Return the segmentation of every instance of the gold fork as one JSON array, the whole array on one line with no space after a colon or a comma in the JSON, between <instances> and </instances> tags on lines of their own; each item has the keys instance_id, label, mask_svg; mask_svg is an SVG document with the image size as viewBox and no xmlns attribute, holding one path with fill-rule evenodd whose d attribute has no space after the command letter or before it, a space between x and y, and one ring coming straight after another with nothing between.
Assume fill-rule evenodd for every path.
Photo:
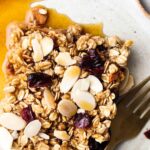
<instances>
[{"instance_id":1,"label":"gold fork","mask_svg":"<svg viewBox=\"0 0 150 150\"><path fill-rule=\"evenodd\" d=\"M113 120L111 128L111 133L112 133L110 142L107 147L106 149L109 150L114 150L117 145L122 142L126 140L128 140L134 137L140 132L142 128L150 118L150 97L143 101L142 100L150 91L150 87L142 92L142 94L141 94L135 98L134 98L137 93L142 89L143 89L144 85L150 80L150 76L149 76L126 94L119 98L121 101L119 99L118 104L118 112L115 119Z\"/></svg>"}]
</instances>

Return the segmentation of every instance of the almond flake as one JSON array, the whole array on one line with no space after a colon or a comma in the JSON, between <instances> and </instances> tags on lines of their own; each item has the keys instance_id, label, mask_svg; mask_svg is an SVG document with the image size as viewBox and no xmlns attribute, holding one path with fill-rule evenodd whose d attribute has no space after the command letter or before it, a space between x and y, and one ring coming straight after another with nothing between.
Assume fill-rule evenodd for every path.
<instances>
[{"instance_id":1,"label":"almond flake","mask_svg":"<svg viewBox=\"0 0 150 150\"><path fill-rule=\"evenodd\" d=\"M74 97L74 99L73 99L76 104L82 109L87 110L89 111L94 109L96 106L96 102L94 96L88 92L84 91L77 91L77 92Z\"/></svg>"},{"instance_id":2,"label":"almond flake","mask_svg":"<svg viewBox=\"0 0 150 150\"><path fill-rule=\"evenodd\" d=\"M20 117L15 114L11 113L2 113L0 116L0 124L4 127L11 130L21 130L26 126L26 122Z\"/></svg>"},{"instance_id":3,"label":"almond flake","mask_svg":"<svg viewBox=\"0 0 150 150\"><path fill-rule=\"evenodd\" d=\"M84 79L79 79L74 85L71 92L71 98L74 98L75 95L78 90L81 91L88 91L88 90L90 86L90 81L86 78Z\"/></svg>"},{"instance_id":4,"label":"almond flake","mask_svg":"<svg viewBox=\"0 0 150 150\"><path fill-rule=\"evenodd\" d=\"M73 86L79 77L80 75L81 69L77 66L71 66L69 67L68 67L64 74L64 76L60 84L60 91L63 93L67 93Z\"/></svg>"},{"instance_id":5,"label":"almond flake","mask_svg":"<svg viewBox=\"0 0 150 150\"><path fill-rule=\"evenodd\" d=\"M72 65L76 63L76 60L72 59L69 52L60 52L58 56L55 58L55 62L60 65L64 66L68 66Z\"/></svg>"},{"instance_id":6,"label":"almond flake","mask_svg":"<svg viewBox=\"0 0 150 150\"><path fill-rule=\"evenodd\" d=\"M38 62L42 60L43 60L43 54L40 42L36 39L32 39L31 43L33 48L33 56L34 62Z\"/></svg>"},{"instance_id":7,"label":"almond flake","mask_svg":"<svg viewBox=\"0 0 150 150\"><path fill-rule=\"evenodd\" d=\"M54 47L54 43L52 39L48 37L44 37L41 41L41 45L43 53L43 55L44 57L51 53L51 51L52 51Z\"/></svg>"},{"instance_id":8,"label":"almond flake","mask_svg":"<svg viewBox=\"0 0 150 150\"><path fill-rule=\"evenodd\" d=\"M59 139L68 141L70 138L70 137L67 133L66 131L54 130L54 136Z\"/></svg>"},{"instance_id":9,"label":"almond flake","mask_svg":"<svg viewBox=\"0 0 150 150\"><path fill-rule=\"evenodd\" d=\"M58 110L63 116L70 117L75 115L77 111L77 107L72 101L68 100L61 100L58 104Z\"/></svg>"},{"instance_id":10,"label":"almond flake","mask_svg":"<svg viewBox=\"0 0 150 150\"><path fill-rule=\"evenodd\" d=\"M0 150L11 150L13 142L13 138L9 132L8 130L3 127L0 127Z\"/></svg>"},{"instance_id":11,"label":"almond flake","mask_svg":"<svg viewBox=\"0 0 150 150\"><path fill-rule=\"evenodd\" d=\"M96 77L92 75L89 75L87 79L90 81L90 92L95 95L96 94L102 91L103 90L103 86L99 79Z\"/></svg>"},{"instance_id":12,"label":"almond flake","mask_svg":"<svg viewBox=\"0 0 150 150\"><path fill-rule=\"evenodd\" d=\"M32 121L28 124L24 130L24 133L26 137L30 138L37 135L39 132L41 128L41 122L39 120L36 120Z\"/></svg>"}]
</instances>

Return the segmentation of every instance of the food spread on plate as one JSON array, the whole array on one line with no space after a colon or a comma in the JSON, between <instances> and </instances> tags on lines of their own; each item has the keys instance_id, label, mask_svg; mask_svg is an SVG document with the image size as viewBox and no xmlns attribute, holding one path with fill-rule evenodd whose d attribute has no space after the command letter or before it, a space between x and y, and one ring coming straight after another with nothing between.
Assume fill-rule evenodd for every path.
<instances>
[{"instance_id":1,"label":"food spread on plate","mask_svg":"<svg viewBox=\"0 0 150 150\"><path fill-rule=\"evenodd\" d=\"M8 26L7 33L7 46L8 52L3 66L3 70L6 76L5 96L4 100L0 102L0 146L8 149L12 149L16 150L21 149L28 150L32 149L45 150L54 149L52 150L63 149L69 150L72 149L86 149L94 150L100 148L104 148L110 139L110 132L111 120L115 117L117 109L115 102L118 95L119 91L123 94L129 90L133 85L133 78L129 73L127 66L128 57L130 53L130 48L132 41L128 40L124 41L116 36L108 37L95 36L85 32L79 24L70 26L66 29L55 29L46 25L49 14L46 8L40 6L30 9L27 13L25 22L21 23L12 23Z\"/></svg>"}]
</instances>

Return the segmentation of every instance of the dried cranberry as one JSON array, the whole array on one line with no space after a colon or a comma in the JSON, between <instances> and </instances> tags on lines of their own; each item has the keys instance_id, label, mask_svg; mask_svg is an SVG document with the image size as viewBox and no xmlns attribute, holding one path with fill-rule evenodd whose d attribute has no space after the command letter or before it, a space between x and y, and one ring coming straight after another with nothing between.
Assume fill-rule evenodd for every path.
<instances>
[{"instance_id":1,"label":"dried cranberry","mask_svg":"<svg viewBox=\"0 0 150 150\"><path fill-rule=\"evenodd\" d=\"M22 118L28 123L34 120L35 120L35 115L33 111L32 110L31 105L30 105L27 107L22 109L21 114Z\"/></svg>"},{"instance_id":2,"label":"dried cranberry","mask_svg":"<svg viewBox=\"0 0 150 150\"><path fill-rule=\"evenodd\" d=\"M92 74L96 75L97 76L101 75L103 73L104 69L103 64L105 63L100 59L99 55L96 50L89 50L86 55L83 56L82 59L80 63L80 67L85 70L91 73Z\"/></svg>"},{"instance_id":3,"label":"dried cranberry","mask_svg":"<svg viewBox=\"0 0 150 150\"><path fill-rule=\"evenodd\" d=\"M105 51L106 49L107 48L103 45L98 45L97 47L98 51Z\"/></svg>"},{"instance_id":4,"label":"dried cranberry","mask_svg":"<svg viewBox=\"0 0 150 150\"><path fill-rule=\"evenodd\" d=\"M12 64L8 62L6 65L6 70L9 75L14 75L15 71L14 70L13 64Z\"/></svg>"},{"instance_id":5,"label":"dried cranberry","mask_svg":"<svg viewBox=\"0 0 150 150\"><path fill-rule=\"evenodd\" d=\"M144 134L149 140L150 138L150 130L146 130L148 131L144 132Z\"/></svg>"},{"instance_id":6,"label":"dried cranberry","mask_svg":"<svg viewBox=\"0 0 150 150\"><path fill-rule=\"evenodd\" d=\"M80 113L76 115L75 118L75 127L79 128L83 128L81 129L89 127L91 123L91 119L88 114L82 113Z\"/></svg>"},{"instance_id":7,"label":"dried cranberry","mask_svg":"<svg viewBox=\"0 0 150 150\"><path fill-rule=\"evenodd\" d=\"M44 87L48 87L50 85L51 81L51 76L50 76L47 74L39 72L35 72L37 73L32 73L28 75L28 85L31 87L37 88Z\"/></svg>"},{"instance_id":8,"label":"dried cranberry","mask_svg":"<svg viewBox=\"0 0 150 150\"><path fill-rule=\"evenodd\" d=\"M89 146L90 150L104 150L108 143L108 141L101 143L97 142L94 138L90 137L89 140Z\"/></svg>"}]
</instances>

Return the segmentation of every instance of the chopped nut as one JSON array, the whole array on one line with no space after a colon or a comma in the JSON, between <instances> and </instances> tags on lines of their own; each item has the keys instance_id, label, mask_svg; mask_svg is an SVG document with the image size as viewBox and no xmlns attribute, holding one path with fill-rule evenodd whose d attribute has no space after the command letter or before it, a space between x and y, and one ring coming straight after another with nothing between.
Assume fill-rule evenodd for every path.
<instances>
[{"instance_id":1,"label":"chopped nut","mask_svg":"<svg viewBox=\"0 0 150 150\"><path fill-rule=\"evenodd\" d=\"M26 20L25 18L27 24L28 23L30 24L33 23L31 24L36 23L38 25L44 25L46 23L48 16L47 10L45 8L41 7L37 6L39 7L34 7L29 10L26 15Z\"/></svg>"},{"instance_id":2,"label":"chopped nut","mask_svg":"<svg viewBox=\"0 0 150 150\"><path fill-rule=\"evenodd\" d=\"M43 15L46 15L47 14L47 10L42 8L40 10L39 8L39 13Z\"/></svg>"}]
</instances>

